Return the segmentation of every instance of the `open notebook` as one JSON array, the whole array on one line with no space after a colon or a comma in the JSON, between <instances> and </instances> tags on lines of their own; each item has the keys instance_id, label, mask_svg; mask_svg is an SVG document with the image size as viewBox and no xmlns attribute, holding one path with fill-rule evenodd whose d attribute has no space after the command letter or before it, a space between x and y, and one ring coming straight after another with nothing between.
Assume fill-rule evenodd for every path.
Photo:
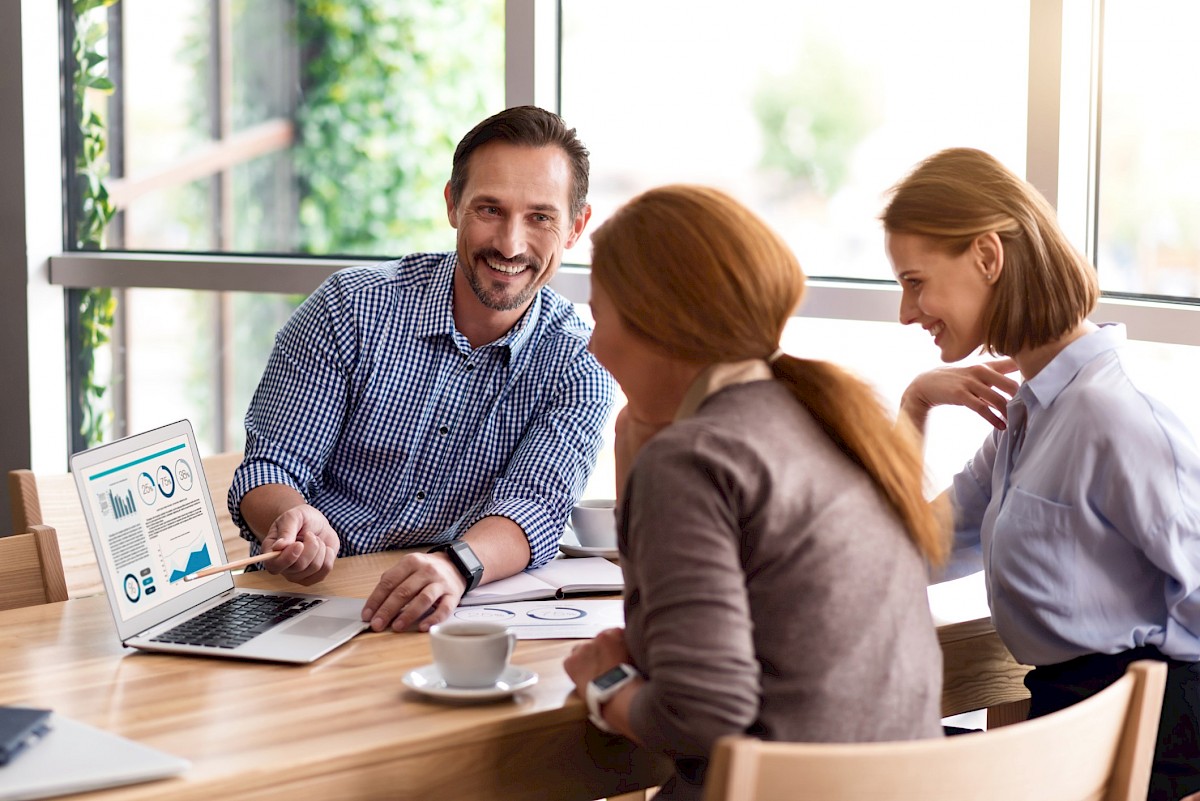
<instances>
[{"instance_id":1,"label":"open notebook","mask_svg":"<svg viewBox=\"0 0 1200 801\"><path fill-rule=\"evenodd\" d=\"M572 595L621 593L624 587L623 574L620 567L606 559L598 557L581 558L556 558L542 567L480 586L463 596L459 606L468 606L509 602L561 598Z\"/></svg>"}]
</instances>

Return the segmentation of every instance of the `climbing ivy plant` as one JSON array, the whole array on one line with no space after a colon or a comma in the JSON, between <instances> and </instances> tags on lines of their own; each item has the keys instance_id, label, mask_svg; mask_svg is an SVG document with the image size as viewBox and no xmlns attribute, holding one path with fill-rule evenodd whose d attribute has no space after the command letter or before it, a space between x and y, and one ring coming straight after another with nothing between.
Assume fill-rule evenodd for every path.
<instances>
[{"instance_id":1,"label":"climbing ivy plant","mask_svg":"<svg viewBox=\"0 0 1200 801\"><path fill-rule=\"evenodd\" d=\"M108 170L104 121L88 100L97 93L102 96L111 94L114 87L107 73L107 60L99 45L106 39L108 27L103 10L118 0L73 0L72 82L73 122L77 126L74 158L75 204L74 247L80 250L98 250L104 248L104 232L116 212L104 183ZM74 440L86 447L101 441L112 412L106 398L106 384L97 373L96 355L110 340L116 304L111 288L93 288L70 296L78 301L74 310L78 317L74 329L78 338L74 348L75 404L79 414Z\"/></svg>"}]
</instances>

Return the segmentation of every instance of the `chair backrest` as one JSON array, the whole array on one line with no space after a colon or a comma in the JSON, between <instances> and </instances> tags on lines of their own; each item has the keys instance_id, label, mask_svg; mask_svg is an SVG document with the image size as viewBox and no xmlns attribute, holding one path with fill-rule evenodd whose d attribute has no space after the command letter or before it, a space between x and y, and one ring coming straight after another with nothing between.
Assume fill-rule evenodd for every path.
<instances>
[{"instance_id":1,"label":"chair backrest","mask_svg":"<svg viewBox=\"0 0 1200 801\"><path fill-rule=\"evenodd\" d=\"M28 470L14 470L9 472L9 490L14 530L23 531L35 525L49 524L57 531L69 596L73 598L102 593L104 589L73 477L70 473L47 475L37 475ZM235 471L242 461L242 452L225 452L202 458L203 468L216 511L217 520L228 556L231 560L248 555L248 543L242 538L227 509L226 497Z\"/></svg>"},{"instance_id":2,"label":"chair backrest","mask_svg":"<svg viewBox=\"0 0 1200 801\"><path fill-rule=\"evenodd\" d=\"M1134 662L1120 680L1091 698L1059 712L985 733L909 742L834 744L765 742L743 737L722 738L717 744L707 777L705 801L838 801L868 798L884 801L930 801L934 799L965 798L980 801L1145 801L1167 669L1162 662Z\"/></svg>"},{"instance_id":3,"label":"chair backrest","mask_svg":"<svg viewBox=\"0 0 1200 801\"><path fill-rule=\"evenodd\" d=\"M225 550L230 561L249 556L249 543L241 537L240 531L233 521L227 505L228 492L232 484L234 473L243 460L243 451L228 451L201 458L206 480L214 503L217 522L221 532Z\"/></svg>"},{"instance_id":4,"label":"chair backrest","mask_svg":"<svg viewBox=\"0 0 1200 801\"><path fill-rule=\"evenodd\" d=\"M27 530L36 525L52 525L57 532L62 565L65 571L69 596L73 598L102 593L103 587L83 513L71 474L36 475L28 470L14 470L9 472L9 490L12 513L12 527L18 531Z\"/></svg>"},{"instance_id":5,"label":"chair backrest","mask_svg":"<svg viewBox=\"0 0 1200 801\"><path fill-rule=\"evenodd\" d=\"M67 587L54 528L38 524L24 533L0 537L0 610L13 609L21 607L68 600Z\"/></svg>"}]
</instances>

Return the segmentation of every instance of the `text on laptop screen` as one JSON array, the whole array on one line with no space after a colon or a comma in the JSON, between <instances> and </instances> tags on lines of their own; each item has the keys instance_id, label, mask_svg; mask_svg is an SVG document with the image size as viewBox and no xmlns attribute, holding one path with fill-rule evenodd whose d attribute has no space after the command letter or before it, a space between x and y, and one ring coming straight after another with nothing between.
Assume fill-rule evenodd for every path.
<instances>
[{"instance_id":1,"label":"text on laptop screen","mask_svg":"<svg viewBox=\"0 0 1200 801\"><path fill-rule=\"evenodd\" d=\"M220 558L216 532L209 519L203 485L194 472L199 461L184 435L88 468L86 475L87 499L100 533L104 562L100 568L109 571L123 621L198 587L198 582L184 583L185 576L212 565Z\"/></svg>"}]
</instances>

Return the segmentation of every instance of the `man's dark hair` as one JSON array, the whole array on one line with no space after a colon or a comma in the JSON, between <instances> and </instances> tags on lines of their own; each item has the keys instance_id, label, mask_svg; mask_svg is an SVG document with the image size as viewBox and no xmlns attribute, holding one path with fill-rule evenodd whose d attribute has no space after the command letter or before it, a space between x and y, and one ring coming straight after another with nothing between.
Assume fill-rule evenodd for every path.
<instances>
[{"instance_id":1,"label":"man's dark hair","mask_svg":"<svg viewBox=\"0 0 1200 801\"><path fill-rule=\"evenodd\" d=\"M569 198L571 220L575 219L582 211L587 199L589 176L589 152L577 137L575 129L568 127L558 115L534 106L517 106L505 110L481 122L465 135L456 148L453 158L450 182L451 198L456 205L460 203L467 181L467 171L471 154L483 145L496 140L519 146L532 147L558 146L565 152L571 164L572 174L572 185Z\"/></svg>"}]
</instances>

